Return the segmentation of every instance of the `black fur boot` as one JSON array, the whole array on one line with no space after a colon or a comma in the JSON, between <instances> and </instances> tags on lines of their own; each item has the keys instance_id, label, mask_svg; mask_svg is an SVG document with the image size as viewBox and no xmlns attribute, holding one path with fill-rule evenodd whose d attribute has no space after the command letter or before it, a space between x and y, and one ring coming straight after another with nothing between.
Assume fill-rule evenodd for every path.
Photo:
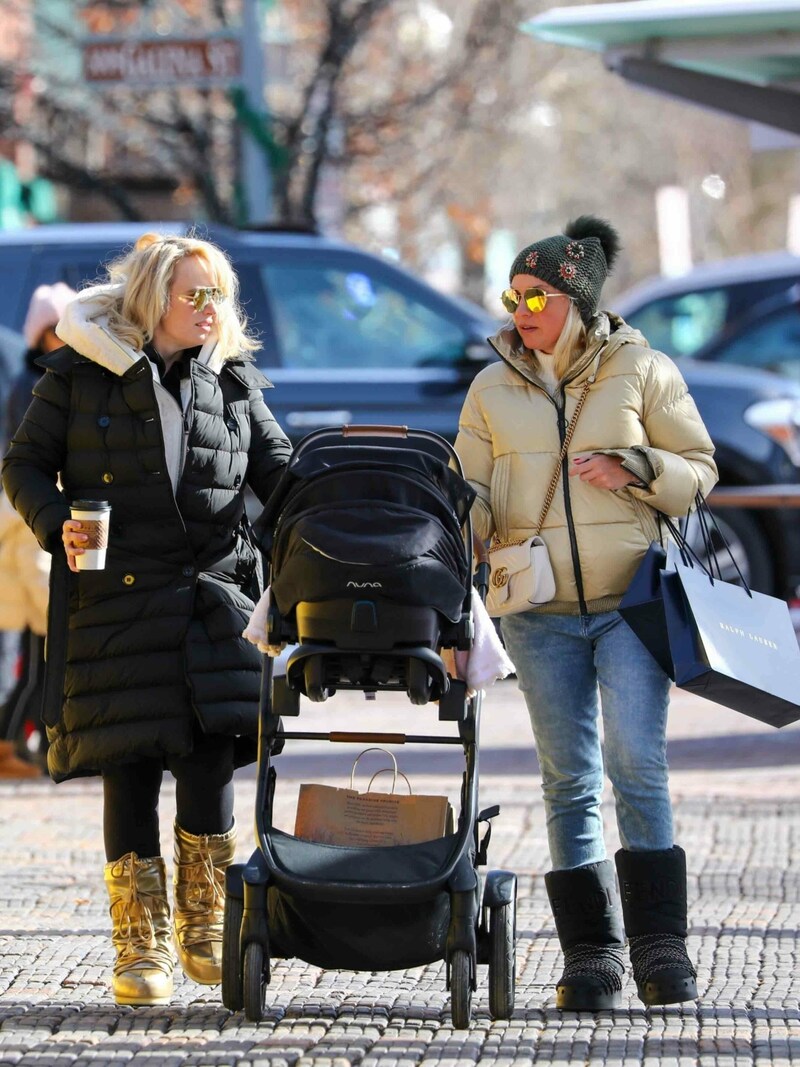
<instances>
[{"instance_id":1,"label":"black fur boot","mask_svg":"<svg viewBox=\"0 0 800 1067\"><path fill-rule=\"evenodd\" d=\"M639 998L647 1005L662 1005L697 999L696 972L686 952L687 922L686 855L679 846L666 850L637 852L621 850L615 855L619 879L625 928L629 941L630 957Z\"/></svg>"},{"instance_id":2,"label":"black fur boot","mask_svg":"<svg viewBox=\"0 0 800 1067\"><path fill-rule=\"evenodd\" d=\"M556 1005L558 1009L576 1011L593 1011L618 1007L621 1001L624 937L613 866L610 860L573 869L553 871L545 875L545 882L565 962L564 971L557 985Z\"/></svg>"}]
</instances>

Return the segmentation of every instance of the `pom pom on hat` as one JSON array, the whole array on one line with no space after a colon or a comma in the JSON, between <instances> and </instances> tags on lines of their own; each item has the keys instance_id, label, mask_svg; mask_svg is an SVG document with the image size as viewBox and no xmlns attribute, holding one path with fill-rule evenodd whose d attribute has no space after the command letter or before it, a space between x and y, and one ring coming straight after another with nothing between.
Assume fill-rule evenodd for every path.
<instances>
[{"instance_id":1,"label":"pom pom on hat","mask_svg":"<svg viewBox=\"0 0 800 1067\"><path fill-rule=\"evenodd\" d=\"M24 338L29 349L36 348L46 330L56 326L67 306L78 294L64 283L58 282L53 285L40 285L35 289L30 302L23 327Z\"/></svg>"},{"instance_id":2,"label":"pom pom on hat","mask_svg":"<svg viewBox=\"0 0 800 1067\"><path fill-rule=\"evenodd\" d=\"M601 290L621 248L619 234L608 221L592 215L583 215L565 225L564 233L535 242L522 249L514 259L509 274L509 282L518 274L528 274L547 282L559 291L574 297L584 323L588 325L597 314Z\"/></svg>"}]
</instances>

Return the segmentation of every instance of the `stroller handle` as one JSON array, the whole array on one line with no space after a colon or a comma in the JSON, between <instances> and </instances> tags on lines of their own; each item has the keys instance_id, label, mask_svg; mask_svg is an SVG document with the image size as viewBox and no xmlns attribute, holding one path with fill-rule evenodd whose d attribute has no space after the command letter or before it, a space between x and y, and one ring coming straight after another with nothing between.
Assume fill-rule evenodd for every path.
<instances>
[{"instance_id":1,"label":"stroller handle","mask_svg":"<svg viewBox=\"0 0 800 1067\"><path fill-rule=\"evenodd\" d=\"M408 437L409 433L409 426L402 425L380 424L365 424L353 425L347 424L342 427L342 437L367 436Z\"/></svg>"}]
</instances>

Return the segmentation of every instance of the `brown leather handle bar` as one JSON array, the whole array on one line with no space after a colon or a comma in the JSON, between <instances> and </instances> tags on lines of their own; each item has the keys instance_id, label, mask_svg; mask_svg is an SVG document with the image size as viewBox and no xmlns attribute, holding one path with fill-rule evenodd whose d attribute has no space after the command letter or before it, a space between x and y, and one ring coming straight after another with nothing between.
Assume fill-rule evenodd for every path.
<instances>
[{"instance_id":1,"label":"brown leather handle bar","mask_svg":"<svg viewBox=\"0 0 800 1067\"><path fill-rule=\"evenodd\" d=\"M353 436L372 436L407 437L408 433L408 427L404 426L384 425L377 424L373 425L345 425L342 430L342 434L346 437Z\"/></svg>"}]
</instances>

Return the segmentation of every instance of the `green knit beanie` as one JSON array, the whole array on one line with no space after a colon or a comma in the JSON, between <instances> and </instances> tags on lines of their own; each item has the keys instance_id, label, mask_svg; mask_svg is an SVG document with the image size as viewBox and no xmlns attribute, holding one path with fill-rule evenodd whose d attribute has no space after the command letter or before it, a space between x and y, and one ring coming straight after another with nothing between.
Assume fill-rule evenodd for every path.
<instances>
[{"instance_id":1,"label":"green knit beanie","mask_svg":"<svg viewBox=\"0 0 800 1067\"><path fill-rule=\"evenodd\" d=\"M584 215L567 224L564 233L537 241L523 248L514 259L509 274L509 282L518 274L533 275L560 291L574 297L583 322L588 325L597 314L601 290L621 247L619 234L606 220L590 215Z\"/></svg>"}]
</instances>

